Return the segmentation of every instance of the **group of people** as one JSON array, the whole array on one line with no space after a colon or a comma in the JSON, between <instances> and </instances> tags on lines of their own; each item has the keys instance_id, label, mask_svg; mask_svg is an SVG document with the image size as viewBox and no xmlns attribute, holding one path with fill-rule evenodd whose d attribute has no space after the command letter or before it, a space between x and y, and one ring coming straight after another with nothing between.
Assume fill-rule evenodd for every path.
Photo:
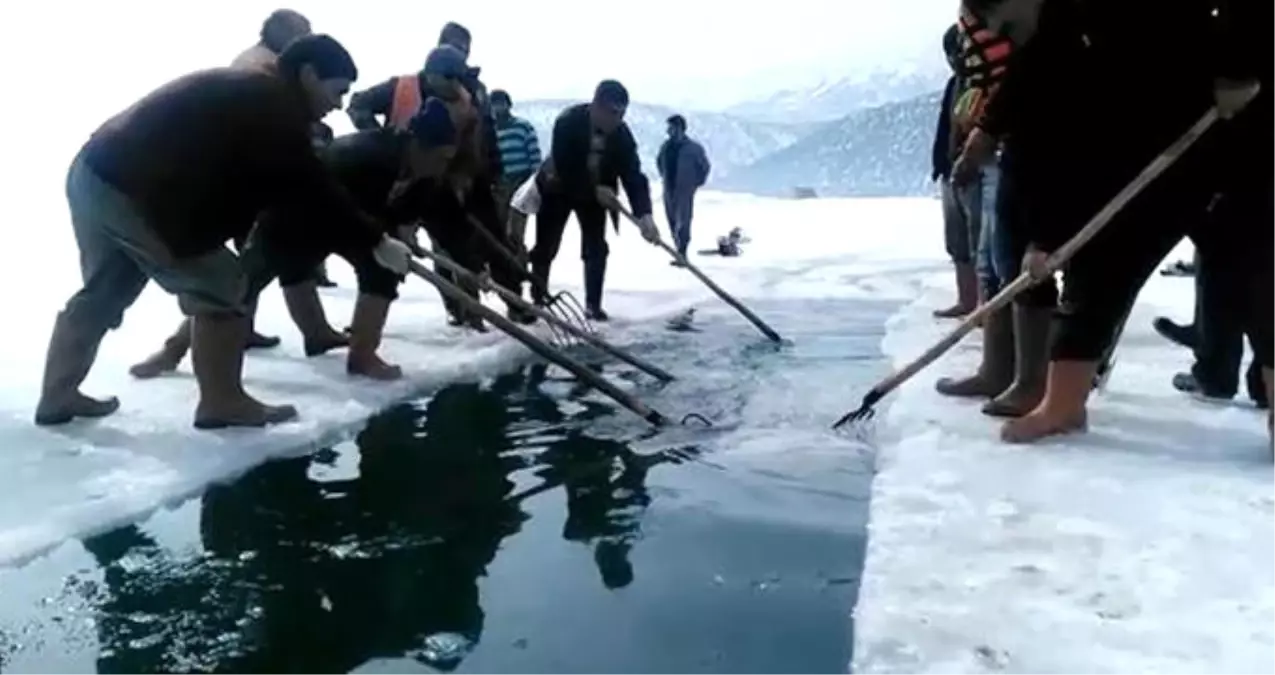
<instances>
[{"instance_id":1,"label":"group of people","mask_svg":"<svg viewBox=\"0 0 1275 675\"><path fill-rule=\"evenodd\" d=\"M933 155L933 178L942 184L946 246L956 272L957 303L934 313L940 317L964 317L1027 269L1037 283L1015 299L1012 308L990 315L982 326L982 363L970 377L941 379L936 386L944 395L989 399L982 412L1008 419L1001 433L1003 440L1022 443L1087 427L1086 401L1107 367L1136 296L1155 267L1185 235L1196 245L1201 275L1195 324L1189 329L1161 319L1156 328L1196 351L1196 367L1172 379L1178 389L1226 399L1236 395L1242 335L1249 335L1256 361L1248 376L1250 394L1264 408L1271 398L1273 276L1275 204L1270 42L1273 5L1261 0L1177 0L1168 3L1103 0L964 0L942 44L952 71L940 109ZM1048 255L1073 236L1156 158L1199 121L1214 106L1221 120L1116 214L1111 222L1063 267L1061 293L1045 264Z\"/></svg>"},{"instance_id":2,"label":"group of people","mask_svg":"<svg viewBox=\"0 0 1275 675\"><path fill-rule=\"evenodd\" d=\"M403 372L378 354L389 307L420 249L415 231L424 228L436 252L516 293L530 280L534 301L548 302L547 280L571 213L581 226L587 315L595 321L607 320L602 301L608 251L605 223L609 212L618 229L618 184L622 184L644 240L658 242L650 195L633 136L624 122L630 94L618 80L602 81L588 103L570 106L556 118L549 157L542 157L534 128L510 114L512 101L507 92L487 90L468 60L471 37L466 27L448 22L421 69L353 95L347 110L358 131L337 138L320 120L340 107L359 74L351 54L332 36L313 33L308 19L293 10L277 10L264 22L259 41L231 64L190 73L158 88L97 128L72 162L65 182L84 283L55 318L34 422L48 426L113 414L120 406L117 398L93 398L79 391L106 333L117 326L151 279L176 298L185 318L157 352L130 369L140 379L174 370L189 351L199 393L194 419L195 428L257 427L294 419L294 406L266 404L246 393L241 379L245 349L278 345L278 339L256 334L252 327L258 296L276 278L309 357L345 347L347 373L376 380L397 380ZM347 260L357 276L358 294L349 326L340 332L329 323L317 292L324 260L333 253ZM451 323L484 329L470 303L446 301ZM535 215L536 243L529 253L523 243L526 219ZM533 323L536 316L511 303L507 315L520 323ZM439 269L477 303L479 289Z\"/></svg>"}]
</instances>

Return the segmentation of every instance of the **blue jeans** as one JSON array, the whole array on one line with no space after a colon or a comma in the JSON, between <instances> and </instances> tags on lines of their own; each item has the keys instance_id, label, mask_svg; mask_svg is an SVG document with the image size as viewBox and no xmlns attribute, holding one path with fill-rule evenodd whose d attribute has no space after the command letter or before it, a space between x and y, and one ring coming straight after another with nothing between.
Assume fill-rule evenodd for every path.
<instances>
[{"instance_id":1,"label":"blue jeans","mask_svg":"<svg viewBox=\"0 0 1275 675\"><path fill-rule=\"evenodd\" d=\"M981 228L979 241L977 266L980 282L987 297L995 294L1018 275L1021 262L1013 253L1009 238L1003 230L999 210L1001 202L1001 169L994 162L983 169L979 181L981 193Z\"/></svg>"}]
</instances>

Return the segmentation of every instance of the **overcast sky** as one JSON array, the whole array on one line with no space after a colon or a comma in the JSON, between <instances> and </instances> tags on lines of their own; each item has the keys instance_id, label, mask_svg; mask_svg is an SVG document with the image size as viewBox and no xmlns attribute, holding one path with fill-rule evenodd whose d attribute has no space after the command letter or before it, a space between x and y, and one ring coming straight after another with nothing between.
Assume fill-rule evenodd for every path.
<instances>
[{"instance_id":1,"label":"overcast sky","mask_svg":"<svg viewBox=\"0 0 1275 675\"><path fill-rule=\"evenodd\" d=\"M749 3L720 0L642 0L604 3L585 0L467 0L449 3L427 0L296 0L286 5L309 15L316 30L334 35L350 49L363 73L360 84L366 85L420 65L445 20L458 20L471 28L475 36L472 62L482 66L488 86L507 88L519 99L586 95L600 78L614 77L625 82L638 100L713 108L780 88L809 86L824 77L914 65L923 60L939 65L939 36L954 15L955 0L791 0ZM108 77L150 87L160 80L196 66L226 63L253 40L262 18L278 4L256 0L197 3L179 0L40 0L7 11L1 50L36 58L35 68L54 59L91 62L94 66L127 68Z\"/></svg>"},{"instance_id":2,"label":"overcast sky","mask_svg":"<svg viewBox=\"0 0 1275 675\"><path fill-rule=\"evenodd\" d=\"M612 76L626 82L635 100L690 108L711 109L785 88L809 86L824 77L914 67L923 60L941 67L941 33L954 17L957 0L789 0L751 3L720 0L647 0L603 3L584 0L466 0L449 3L433 0L298 0L285 5L309 15L316 31L331 33L351 50L362 73L356 89L420 67L444 22L457 19L474 31L473 63L483 66L487 86L509 89L516 99L587 97L598 80ZM167 80L198 69L226 64L256 40L261 21L279 4L257 0L194 3L184 0L40 0L10 3L0 23L0 57L7 66L5 102L0 108L0 124L6 131L5 162L0 163L0 183L12 188L4 199L59 197L66 164L90 133L108 117Z\"/></svg>"}]
</instances>

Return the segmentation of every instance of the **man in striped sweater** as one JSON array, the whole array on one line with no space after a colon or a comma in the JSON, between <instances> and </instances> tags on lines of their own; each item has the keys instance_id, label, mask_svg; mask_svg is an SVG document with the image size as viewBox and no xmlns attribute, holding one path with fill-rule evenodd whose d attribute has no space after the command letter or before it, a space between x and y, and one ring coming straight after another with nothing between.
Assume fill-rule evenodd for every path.
<instances>
[{"instance_id":1,"label":"man in striped sweater","mask_svg":"<svg viewBox=\"0 0 1275 675\"><path fill-rule=\"evenodd\" d=\"M537 133L531 122L512 114L512 100L505 90L494 90L490 96L490 103L496 126L496 132L502 172L498 185L497 203L501 209L501 222L507 222L507 209L514 191L534 174L542 161Z\"/></svg>"}]
</instances>

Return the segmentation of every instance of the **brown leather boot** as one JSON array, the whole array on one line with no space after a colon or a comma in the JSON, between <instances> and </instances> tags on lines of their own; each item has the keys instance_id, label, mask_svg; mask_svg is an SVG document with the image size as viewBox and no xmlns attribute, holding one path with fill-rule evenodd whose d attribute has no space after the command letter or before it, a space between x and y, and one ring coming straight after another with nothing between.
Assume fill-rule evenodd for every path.
<instances>
[{"instance_id":1,"label":"brown leather boot","mask_svg":"<svg viewBox=\"0 0 1275 675\"><path fill-rule=\"evenodd\" d=\"M199 389L200 399L195 412L194 427L206 430L233 427L261 427L288 421L297 417L297 410L291 405L270 406L262 403L247 394L241 385L245 346L250 324L246 317L225 315L198 315L192 321L192 363Z\"/></svg>"},{"instance_id":2,"label":"brown leather boot","mask_svg":"<svg viewBox=\"0 0 1275 675\"><path fill-rule=\"evenodd\" d=\"M361 293L357 298L352 319L347 358L347 373L351 375L361 375L372 379L386 381L395 380L402 377L401 367L384 362L377 353L382 339L383 331L390 304L388 299Z\"/></svg>"},{"instance_id":3,"label":"brown leather boot","mask_svg":"<svg viewBox=\"0 0 1275 675\"><path fill-rule=\"evenodd\" d=\"M982 360L977 372L972 376L964 378L941 378L936 384L937 392L947 396L974 398L996 396L1011 384L1014 373L1014 328L1011 309L1005 308L989 315L982 332L983 340Z\"/></svg>"},{"instance_id":4,"label":"brown leather boot","mask_svg":"<svg viewBox=\"0 0 1275 675\"><path fill-rule=\"evenodd\" d=\"M162 348L143 361L130 367L129 371L132 376L141 379L152 379L165 373L175 371L190 349L191 341L191 320L187 317L166 340Z\"/></svg>"},{"instance_id":5,"label":"brown leather boot","mask_svg":"<svg viewBox=\"0 0 1275 675\"><path fill-rule=\"evenodd\" d=\"M1003 392L982 408L983 413L996 417L1019 417L1034 409L1044 396L1045 382L1049 361L1048 356L1053 308L1038 308L1026 307L1015 304L1013 309L1015 356L1015 377L1013 383Z\"/></svg>"}]
</instances>

